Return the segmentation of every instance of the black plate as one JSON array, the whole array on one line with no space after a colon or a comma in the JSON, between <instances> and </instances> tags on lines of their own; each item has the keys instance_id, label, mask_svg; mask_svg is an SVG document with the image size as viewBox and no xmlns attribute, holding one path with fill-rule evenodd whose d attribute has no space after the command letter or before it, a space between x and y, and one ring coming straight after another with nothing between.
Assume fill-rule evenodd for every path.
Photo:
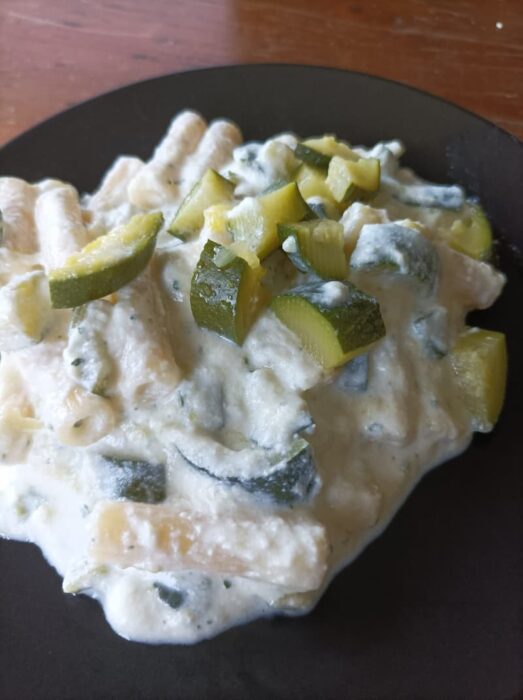
<instances>
[{"instance_id":1,"label":"black plate","mask_svg":"<svg viewBox=\"0 0 523 700\"><path fill-rule=\"evenodd\" d=\"M507 331L510 356L509 389L505 411L493 435L477 437L469 451L426 477L386 531L350 568L338 576L314 612L305 618L258 621L192 647L151 647L119 639L104 622L102 611L92 599L63 595L59 578L47 565L34 545L0 542L0 698L301 698L385 698L484 699L521 697L523 647L521 623L523 581L521 440L523 343L521 317L523 286L521 267L510 245L523 246L523 150L521 142L491 124L448 103L405 86L359 74L311 67L277 66L239 66L175 74L133 85L84 103L32 129L0 150L0 172L35 180L49 175L74 182L80 190L92 190L117 153L133 153L145 158L162 135L172 115L188 105L210 118L226 115L240 124L247 139L263 138L289 128L303 134L332 131L356 143L371 144L382 138L400 137L408 147L406 162L429 179L458 182L480 197L504 242L500 247L500 262L510 281L496 307L478 318L483 326Z\"/></svg>"}]
</instances>

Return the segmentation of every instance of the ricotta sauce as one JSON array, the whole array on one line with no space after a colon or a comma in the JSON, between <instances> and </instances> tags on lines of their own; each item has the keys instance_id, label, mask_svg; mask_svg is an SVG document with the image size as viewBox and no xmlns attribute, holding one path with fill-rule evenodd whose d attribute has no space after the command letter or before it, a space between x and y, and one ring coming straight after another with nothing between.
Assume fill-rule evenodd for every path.
<instances>
[{"instance_id":1,"label":"ricotta sauce","mask_svg":"<svg viewBox=\"0 0 523 700\"><path fill-rule=\"evenodd\" d=\"M469 310L489 306L501 291L505 278L488 264L471 260L438 242L438 234L449 225L450 209L466 206L461 188L431 186L398 166L403 147L396 140L356 152L380 158L385 181L372 204L352 203L341 219L349 248L363 241L353 260L372 258L383 233L419 222L425 232L408 229L430 258L434 279L422 295L417 281L398 274L369 272L364 265L350 267L348 279L378 299L387 332L384 338L343 368L326 373L270 310L264 310L241 347L194 324L189 299L192 273L210 231L182 243L162 232L150 268L110 299L94 302L71 323L72 312L52 310L40 292L42 322L35 337L25 333L12 300L15 286L32 275L40 278L50 259L81 247L138 211L134 202L152 201L169 220L183 194L171 182L157 183L174 171L184 173L183 193L192 184L191 158L203 136L197 124L189 140L177 143L172 163L166 146L157 150L153 167L134 158L119 159L97 193L79 200L69 185L23 185L24 199L0 201L8 227L10 211L14 212L9 248L0 251L10 275L2 280L0 338L11 336L18 341L3 347L0 368L0 533L6 537L35 542L64 579L64 592L92 594L102 605L109 623L122 637L152 643L193 643L242 622L279 613L302 614L313 607L334 575L383 530L424 473L467 448L474 428L455 381L447 354ZM246 202L296 169L295 136L286 134L260 144L230 145L224 154L213 146L213 166L236 182L235 197ZM272 501L253 488L291 456L297 439L311 444L316 477L300 483L293 507ZM129 469L138 464L153 494L162 493L161 505L114 500L114 490L129 488ZM330 280L321 287L323 304L340 304L347 297L347 285ZM101 459L128 462L109 489L101 473ZM39 251L15 250L17 220L31 240L39 234ZM404 272L416 250L395 250L392 238L387 255ZM154 519L170 509L176 520ZM200 147L197 171L205 170ZM44 240L50 230L55 241Z\"/></svg>"}]
</instances>

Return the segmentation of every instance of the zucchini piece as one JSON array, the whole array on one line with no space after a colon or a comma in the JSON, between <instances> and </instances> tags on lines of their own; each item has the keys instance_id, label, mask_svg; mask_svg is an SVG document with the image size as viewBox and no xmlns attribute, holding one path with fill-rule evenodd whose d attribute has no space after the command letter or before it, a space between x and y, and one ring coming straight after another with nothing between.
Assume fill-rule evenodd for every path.
<instances>
[{"instance_id":1,"label":"zucchini piece","mask_svg":"<svg viewBox=\"0 0 523 700\"><path fill-rule=\"evenodd\" d=\"M104 396L107 390L113 369L113 362L108 350L105 338L105 330L109 321L112 308L112 304L105 300L98 300L74 309L72 315L69 328L67 345L63 353L67 374L78 384L91 393Z\"/></svg>"},{"instance_id":2,"label":"zucchini piece","mask_svg":"<svg viewBox=\"0 0 523 700\"><path fill-rule=\"evenodd\" d=\"M340 390L346 393L363 393L368 389L369 373L369 355L367 353L356 356L345 365L344 365L335 380L335 386Z\"/></svg>"},{"instance_id":3,"label":"zucchini piece","mask_svg":"<svg viewBox=\"0 0 523 700\"><path fill-rule=\"evenodd\" d=\"M321 220L292 224L278 224L278 233L283 249L298 269L303 272L312 272L324 279L336 279L341 280L347 277L347 261L344 250L344 237L343 226L337 222L328 220Z\"/></svg>"},{"instance_id":4,"label":"zucchini piece","mask_svg":"<svg viewBox=\"0 0 523 700\"><path fill-rule=\"evenodd\" d=\"M456 220L444 236L445 242L453 249L472 258L483 261L488 261L491 257L493 237L491 226L482 208L478 205L471 205L469 209L469 213L463 218Z\"/></svg>"},{"instance_id":5,"label":"zucchini piece","mask_svg":"<svg viewBox=\"0 0 523 700\"><path fill-rule=\"evenodd\" d=\"M433 359L440 359L448 354L449 348L448 312L443 306L437 306L421 316L415 319L412 324L412 332L414 336L420 343L426 355Z\"/></svg>"},{"instance_id":6,"label":"zucchini piece","mask_svg":"<svg viewBox=\"0 0 523 700\"><path fill-rule=\"evenodd\" d=\"M455 210L460 210L463 206L465 201L463 189L455 185L442 185L422 184L404 185L395 183L392 187L392 196L396 199L404 204L414 206Z\"/></svg>"},{"instance_id":7,"label":"zucchini piece","mask_svg":"<svg viewBox=\"0 0 523 700\"><path fill-rule=\"evenodd\" d=\"M128 283L144 270L153 254L157 235L163 223L163 215L159 212L147 214L139 214L132 217L127 223L96 239L79 251L68 258L62 267L50 271L49 278L49 285L52 307L57 308L69 308L79 306L93 300L109 295Z\"/></svg>"},{"instance_id":8,"label":"zucchini piece","mask_svg":"<svg viewBox=\"0 0 523 700\"><path fill-rule=\"evenodd\" d=\"M100 455L100 463L98 471L99 478L103 489L109 498L126 500L135 502L155 504L163 502L166 497L167 482L165 465L150 463L146 461L126 458L121 458L105 455Z\"/></svg>"},{"instance_id":9,"label":"zucchini piece","mask_svg":"<svg viewBox=\"0 0 523 700\"><path fill-rule=\"evenodd\" d=\"M237 248L230 250L210 240L204 246L192 278L190 296L191 309L195 320L198 325L214 331L238 344L242 344L249 330L263 307L268 301L268 292L261 284L265 271L254 257L257 264L253 264L253 255L250 251L249 261L237 254Z\"/></svg>"},{"instance_id":10,"label":"zucchini piece","mask_svg":"<svg viewBox=\"0 0 523 700\"><path fill-rule=\"evenodd\" d=\"M474 429L479 432L488 432L492 430L500 414L504 401L507 372L507 355L505 335L503 333L475 328L469 328L459 336L449 356L451 364L463 397L465 404L473 418Z\"/></svg>"},{"instance_id":11,"label":"zucchini piece","mask_svg":"<svg viewBox=\"0 0 523 700\"><path fill-rule=\"evenodd\" d=\"M217 444L218 450L206 455L205 450L201 448L196 439L183 445L177 444L176 449L187 464L206 475L231 486L238 486L249 493L268 500L274 504L289 506L307 500L316 490L318 483L314 458L310 444L302 438L296 438L286 455L273 455L269 458L264 457L260 462L257 475L253 475L251 469L248 476L241 473L247 462L245 450L236 452ZM219 453L222 459L215 459Z\"/></svg>"},{"instance_id":12,"label":"zucchini piece","mask_svg":"<svg viewBox=\"0 0 523 700\"><path fill-rule=\"evenodd\" d=\"M214 205L227 203L233 200L235 184L223 177L213 169L208 169L203 176L194 186L182 202L177 211L167 230L173 236L185 239L199 232L204 223L204 213L207 208Z\"/></svg>"},{"instance_id":13,"label":"zucchini piece","mask_svg":"<svg viewBox=\"0 0 523 700\"><path fill-rule=\"evenodd\" d=\"M223 245L227 245L232 243L232 237L227 229L227 214L233 205L230 203L226 204L218 204L208 207L204 212L204 226L209 233L209 238Z\"/></svg>"},{"instance_id":14,"label":"zucchini piece","mask_svg":"<svg viewBox=\"0 0 523 700\"><path fill-rule=\"evenodd\" d=\"M319 197L334 206L338 212L338 206L329 188L326 183L326 173L317 168L304 164L300 168L297 172L296 177L296 182L302 196L306 199L315 197Z\"/></svg>"},{"instance_id":15,"label":"zucchini piece","mask_svg":"<svg viewBox=\"0 0 523 700\"><path fill-rule=\"evenodd\" d=\"M360 156L353 151L347 144L336 139L336 137L332 135L325 135L319 138L309 138L303 142L304 145L320 153L330 157L337 156L350 160L357 160Z\"/></svg>"},{"instance_id":16,"label":"zucchini piece","mask_svg":"<svg viewBox=\"0 0 523 700\"><path fill-rule=\"evenodd\" d=\"M51 317L52 313L46 276L43 270L35 270L23 274L14 276L0 290L0 351L15 351L36 344L42 340L51 323Z\"/></svg>"},{"instance_id":17,"label":"zucchini piece","mask_svg":"<svg viewBox=\"0 0 523 700\"><path fill-rule=\"evenodd\" d=\"M228 213L228 227L233 236L235 242L241 242L254 251L260 260L265 258L279 246L277 230L277 223L287 223L300 221L307 217L314 216L303 198L296 183L292 182L255 198L247 197Z\"/></svg>"},{"instance_id":18,"label":"zucchini piece","mask_svg":"<svg viewBox=\"0 0 523 700\"><path fill-rule=\"evenodd\" d=\"M177 610L184 604L186 597L185 592L168 586L160 582L154 582L154 587L160 600L171 608Z\"/></svg>"},{"instance_id":19,"label":"zucchini piece","mask_svg":"<svg viewBox=\"0 0 523 700\"><path fill-rule=\"evenodd\" d=\"M385 335L385 328L377 300L358 289L349 282L330 282L314 281L294 288L277 296L272 300L271 307L282 322L299 337L305 349L312 354L324 368L329 369L339 366L367 350L369 346Z\"/></svg>"},{"instance_id":20,"label":"zucchini piece","mask_svg":"<svg viewBox=\"0 0 523 700\"><path fill-rule=\"evenodd\" d=\"M322 199L318 197L311 197L307 204L314 214L318 219L328 219L329 217L327 213L326 203Z\"/></svg>"},{"instance_id":21,"label":"zucchini piece","mask_svg":"<svg viewBox=\"0 0 523 700\"><path fill-rule=\"evenodd\" d=\"M351 256L350 266L353 270L362 271L388 272L394 275L401 276L416 280L432 292L436 285L439 269L439 258L436 250L430 241L417 231L409 227L392 223L390 224L367 224L362 227L356 246Z\"/></svg>"},{"instance_id":22,"label":"zucchini piece","mask_svg":"<svg viewBox=\"0 0 523 700\"><path fill-rule=\"evenodd\" d=\"M331 160L331 156L323 153L303 143L298 143L294 151L295 156L304 163L317 168L323 169L327 169Z\"/></svg>"},{"instance_id":23,"label":"zucchini piece","mask_svg":"<svg viewBox=\"0 0 523 700\"><path fill-rule=\"evenodd\" d=\"M380 185L380 161L376 158L361 158L356 161L334 156L330 161L326 183L335 200L345 208L356 199L362 199L377 191Z\"/></svg>"}]
</instances>

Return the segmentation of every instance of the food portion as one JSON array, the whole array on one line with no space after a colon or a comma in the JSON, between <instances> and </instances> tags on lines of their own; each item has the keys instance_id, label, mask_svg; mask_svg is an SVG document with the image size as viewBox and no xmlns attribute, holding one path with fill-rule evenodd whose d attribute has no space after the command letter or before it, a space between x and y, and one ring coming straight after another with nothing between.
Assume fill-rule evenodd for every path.
<instances>
[{"instance_id":1,"label":"food portion","mask_svg":"<svg viewBox=\"0 0 523 700\"><path fill-rule=\"evenodd\" d=\"M317 601L333 576L383 530L424 472L467 448L474 431L492 431L503 406L507 366L505 335L467 325L467 312L492 305L501 292L505 278L490 262L493 239L486 213L458 186L427 183L399 163L404 147L396 140L369 147L354 146L330 134L301 138L286 132L261 143L243 143L239 127L223 119L207 124L200 115L187 111L177 115L148 162L127 155L119 157L93 194L79 195L72 185L52 179L33 184L11 177L0 178L0 352L0 534L37 543L64 578L64 592L91 594L101 603L111 626L125 638L149 642L191 643L260 616L307 613Z\"/></svg>"}]
</instances>

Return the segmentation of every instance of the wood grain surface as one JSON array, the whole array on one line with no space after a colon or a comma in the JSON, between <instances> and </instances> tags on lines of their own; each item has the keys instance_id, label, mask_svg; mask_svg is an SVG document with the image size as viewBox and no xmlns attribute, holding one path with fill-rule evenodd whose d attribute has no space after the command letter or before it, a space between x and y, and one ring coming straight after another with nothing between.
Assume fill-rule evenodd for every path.
<instances>
[{"instance_id":1,"label":"wood grain surface","mask_svg":"<svg viewBox=\"0 0 523 700\"><path fill-rule=\"evenodd\" d=\"M80 101L123 84L166 73L196 67L248 62L287 62L336 66L396 79L452 100L523 138L523 6L521 0L403 0L390 1L302 0L75 0L0 0L0 145L46 117Z\"/></svg>"}]
</instances>

